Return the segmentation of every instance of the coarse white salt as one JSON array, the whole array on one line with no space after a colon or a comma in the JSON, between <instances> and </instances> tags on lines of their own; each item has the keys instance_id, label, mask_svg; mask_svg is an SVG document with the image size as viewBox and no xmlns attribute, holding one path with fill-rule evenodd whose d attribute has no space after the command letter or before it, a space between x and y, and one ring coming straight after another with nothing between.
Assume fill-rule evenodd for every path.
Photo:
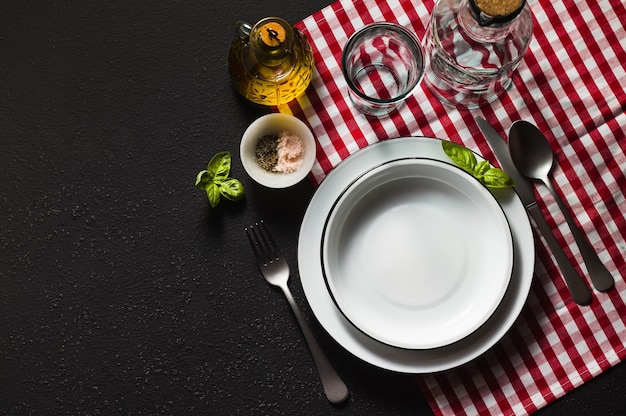
<instances>
[{"instance_id":1,"label":"coarse white salt","mask_svg":"<svg viewBox=\"0 0 626 416\"><path fill-rule=\"evenodd\" d=\"M299 169L303 162L305 150L303 140L298 136L285 131L281 131L278 136L277 146L278 160L277 165L272 169L277 172L286 173L294 172Z\"/></svg>"}]
</instances>

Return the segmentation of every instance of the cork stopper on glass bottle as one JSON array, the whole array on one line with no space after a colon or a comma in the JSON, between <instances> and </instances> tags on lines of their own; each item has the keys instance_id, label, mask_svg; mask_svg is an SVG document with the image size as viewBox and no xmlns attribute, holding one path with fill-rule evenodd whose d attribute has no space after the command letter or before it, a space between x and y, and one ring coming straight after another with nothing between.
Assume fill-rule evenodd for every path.
<instances>
[{"instance_id":1,"label":"cork stopper on glass bottle","mask_svg":"<svg viewBox=\"0 0 626 416\"><path fill-rule=\"evenodd\" d=\"M285 29L282 25L277 22L268 22L268 23L259 28L260 36L261 39L264 44L269 47L272 48L280 47L286 39L286 33Z\"/></svg>"},{"instance_id":2,"label":"cork stopper on glass bottle","mask_svg":"<svg viewBox=\"0 0 626 416\"><path fill-rule=\"evenodd\" d=\"M472 9L476 14L479 22L482 26L487 26L496 23L505 23L515 18L520 13L524 6L526 0L468 0Z\"/></svg>"},{"instance_id":3,"label":"cork stopper on glass bottle","mask_svg":"<svg viewBox=\"0 0 626 416\"><path fill-rule=\"evenodd\" d=\"M266 64L272 66L278 64L284 59L292 53L292 48L295 36L294 29L285 21L278 18L267 18L252 29L250 36L250 42L256 50L257 55L260 60Z\"/></svg>"}]
</instances>

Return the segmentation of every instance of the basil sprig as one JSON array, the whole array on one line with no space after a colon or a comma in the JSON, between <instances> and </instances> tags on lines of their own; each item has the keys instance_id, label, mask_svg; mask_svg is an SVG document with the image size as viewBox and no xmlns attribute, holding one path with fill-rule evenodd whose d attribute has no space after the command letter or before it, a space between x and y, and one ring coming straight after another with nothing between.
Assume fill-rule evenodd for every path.
<instances>
[{"instance_id":1,"label":"basil sprig","mask_svg":"<svg viewBox=\"0 0 626 416\"><path fill-rule=\"evenodd\" d=\"M493 167L485 160L478 162L473 152L465 147L447 140L441 140L442 148L446 155L458 166L472 175L489 188L497 189L513 187L514 183L511 177L505 172L498 168Z\"/></svg>"},{"instance_id":2,"label":"basil sprig","mask_svg":"<svg viewBox=\"0 0 626 416\"><path fill-rule=\"evenodd\" d=\"M241 182L234 178L229 178L231 163L231 156L229 152L220 152L213 156L206 169L198 173L196 179L195 186L200 189L205 190L210 204L212 208L217 206L222 196L229 200L236 201L242 199L244 195L244 188Z\"/></svg>"}]
</instances>

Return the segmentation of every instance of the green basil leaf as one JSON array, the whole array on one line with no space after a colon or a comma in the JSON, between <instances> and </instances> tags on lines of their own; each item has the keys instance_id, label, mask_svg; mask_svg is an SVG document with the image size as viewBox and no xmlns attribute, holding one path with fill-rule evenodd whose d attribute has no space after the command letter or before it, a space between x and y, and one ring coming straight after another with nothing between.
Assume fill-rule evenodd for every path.
<instances>
[{"instance_id":1,"label":"green basil leaf","mask_svg":"<svg viewBox=\"0 0 626 416\"><path fill-rule=\"evenodd\" d=\"M473 152L463 146L457 144L446 140L442 140L442 146L445 153L456 165L470 173L474 174L477 161L475 156Z\"/></svg>"},{"instance_id":2,"label":"green basil leaf","mask_svg":"<svg viewBox=\"0 0 626 416\"><path fill-rule=\"evenodd\" d=\"M220 152L213 156L207 167L207 169L199 172L196 177L195 186L201 189L205 190L211 207L214 208L218 205L222 196L230 200L235 201L242 199L244 195L244 188L242 184L239 180L229 177L231 164L231 156L229 152Z\"/></svg>"},{"instance_id":3,"label":"green basil leaf","mask_svg":"<svg viewBox=\"0 0 626 416\"><path fill-rule=\"evenodd\" d=\"M212 177L211 181L215 183L220 182L228 178L230 172L231 162L231 156L229 152L220 152L213 156L207 167L208 174Z\"/></svg>"},{"instance_id":4,"label":"green basil leaf","mask_svg":"<svg viewBox=\"0 0 626 416\"><path fill-rule=\"evenodd\" d=\"M500 169L492 167L489 162L485 160L478 162L473 152L463 146L454 143L446 140L442 140L442 147L445 153L455 164L469 173L489 188L505 188L514 186L513 181L508 174Z\"/></svg>"},{"instance_id":5,"label":"green basil leaf","mask_svg":"<svg viewBox=\"0 0 626 416\"><path fill-rule=\"evenodd\" d=\"M473 173L476 178L481 179L484 177L485 173L491 169L491 167L488 161L484 160L483 160L476 165Z\"/></svg>"},{"instance_id":6,"label":"green basil leaf","mask_svg":"<svg viewBox=\"0 0 626 416\"><path fill-rule=\"evenodd\" d=\"M499 188L504 188L513 187L514 183L511 177L505 172L500 169L496 168L491 168L483 175L483 181L487 187L498 189Z\"/></svg>"},{"instance_id":7,"label":"green basil leaf","mask_svg":"<svg viewBox=\"0 0 626 416\"><path fill-rule=\"evenodd\" d=\"M218 204L220 200L220 194L219 187L216 183L211 183L206 186L206 191L211 208L215 208Z\"/></svg>"},{"instance_id":8,"label":"green basil leaf","mask_svg":"<svg viewBox=\"0 0 626 416\"><path fill-rule=\"evenodd\" d=\"M208 173L205 169L197 174L195 185L197 188L205 190L204 189L206 188L207 184L211 182L211 178L210 178Z\"/></svg>"},{"instance_id":9,"label":"green basil leaf","mask_svg":"<svg viewBox=\"0 0 626 416\"><path fill-rule=\"evenodd\" d=\"M219 190L221 195L228 199L232 201L237 201L243 198L244 194L244 189L243 185L239 180L232 178L228 178L219 185Z\"/></svg>"}]
</instances>

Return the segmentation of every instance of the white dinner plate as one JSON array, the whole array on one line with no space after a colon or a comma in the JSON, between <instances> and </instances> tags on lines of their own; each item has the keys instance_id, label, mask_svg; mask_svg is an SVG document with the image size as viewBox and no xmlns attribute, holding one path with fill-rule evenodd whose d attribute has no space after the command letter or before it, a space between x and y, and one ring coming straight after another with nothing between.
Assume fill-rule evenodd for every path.
<instances>
[{"instance_id":1,"label":"white dinner plate","mask_svg":"<svg viewBox=\"0 0 626 416\"><path fill-rule=\"evenodd\" d=\"M453 343L472 333L490 317L503 297L510 280L513 262L512 236L505 216L498 202L488 189L467 172L449 163L423 158L402 158L384 163L366 172L344 190L328 215L321 246L324 279L338 308L352 324L371 337L389 345L411 349L437 348Z\"/></svg>"},{"instance_id":2,"label":"white dinner plate","mask_svg":"<svg viewBox=\"0 0 626 416\"><path fill-rule=\"evenodd\" d=\"M405 137L375 143L355 153L339 164L322 182L310 202L304 217L299 236L298 265L301 282L309 304L318 321L336 341L355 356L371 364L388 370L406 373L427 373L441 371L461 365L479 356L495 344L507 331L515 321L527 299L533 276L535 256L533 235L528 217L520 200L512 189L499 190L494 193L508 220L513 239L514 263L509 285L500 304L485 323L466 337L450 345L432 349L407 349L391 346L376 340L359 330L343 315L334 302L326 286L323 275L320 248L327 216L343 191L354 181L373 168L387 162L407 157L428 158L445 162L450 162L442 149L440 140L421 137Z\"/></svg>"}]
</instances>

